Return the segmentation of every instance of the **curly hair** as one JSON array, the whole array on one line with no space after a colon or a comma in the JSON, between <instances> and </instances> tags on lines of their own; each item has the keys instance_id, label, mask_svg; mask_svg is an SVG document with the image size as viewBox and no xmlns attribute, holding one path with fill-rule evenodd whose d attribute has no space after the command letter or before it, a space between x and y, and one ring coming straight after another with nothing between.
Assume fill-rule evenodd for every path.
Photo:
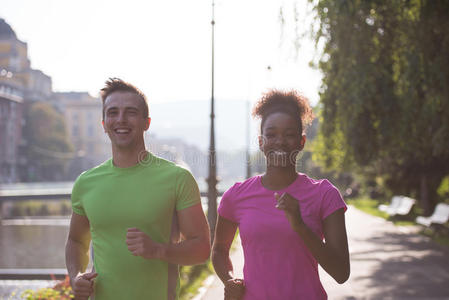
<instances>
[{"instance_id":1,"label":"curly hair","mask_svg":"<svg viewBox=\"0 0 449 300\"><path fill-rule=\"evenodd\" d=\"M111 94L116 91L129 92L133 93L137 95L142 99L143 107L143 117L148 119L149 115L149 109L146 97L143 92L136 87L130 83L126 82L119 78L113 77L115 78L110 78L105 82L105 86L100 91L100 95L103 105L103 120L105 115L104 106L106 98Z\"/></svg>"},{"instance_id":2,"label":"curly hair","mask_svg":"<svg viewBox=\"0 0 449 300\"><path fill-rule=\"evenodd\" d=\"M252 114L254 118L261 118L261 133L265 121L268 116L273 113L280 112L288 114L298 121L301 134L309 126L315 117L309 103L309 101L306 97L294 90L288 91L287 92L276 90L270 90L261 97L254 107Z\"/></svg>"}]
</instances>

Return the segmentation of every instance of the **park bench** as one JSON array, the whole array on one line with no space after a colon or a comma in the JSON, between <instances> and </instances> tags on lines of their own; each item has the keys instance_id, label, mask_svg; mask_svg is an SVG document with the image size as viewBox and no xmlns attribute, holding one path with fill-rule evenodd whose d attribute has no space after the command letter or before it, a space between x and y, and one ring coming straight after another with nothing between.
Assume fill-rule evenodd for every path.
<instances>
[{"instance_id":1,"label":"park bench","mask_svg":"<svg viewBox=\"0 0 449 300\"><path fill-rule=\"evenodd\" d=\"M419 215L416 219L416 223L423 225L427 227L431 226L433 224L438 224L442 225L449 221L449 205L444 203L439 203L435 208L435 209L432 215L428 217L420 216Z\"/></svg>"},{"instance_id":2,"label":"park bench","mask_svg":"<svg viewBox=\"0 0 449 300\"><path fill-rule=\"evenodd\" d=\"M379 210L387 213L390 211L395 211L397 207L399 207L401 200L403 196L393 196L391 201L389 205L384 204L380 204L378 207Z\"/></svg>"},{"instance_id":3,"label":"park bench","mask_svg":"<svg viewBox=\"0 0 449 300\"><path fill-rule=\"evenodd\" d=\"M405 196L393 196L391 202L389 205L379 205L378 209L381 211L385 212L390 216L394 216L399 215L404 216L409 214L413 206L416 202L416 200Z\"/></svg>"}]
</instances>

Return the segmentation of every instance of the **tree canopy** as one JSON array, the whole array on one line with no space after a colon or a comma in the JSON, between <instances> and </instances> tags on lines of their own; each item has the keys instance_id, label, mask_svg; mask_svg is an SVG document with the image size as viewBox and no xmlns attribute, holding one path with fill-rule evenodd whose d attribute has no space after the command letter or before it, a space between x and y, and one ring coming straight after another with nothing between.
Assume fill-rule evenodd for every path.
<instances>
[{"instance_id":1,"label":"tree canopy","mask_svg":"<svg viewBox=\"0 0 449 300\"><path fill-rule=\"evenodd\" d=\"M390 1L332 0L319 0L314 8L321 25L315 33L316 42L324 41L324 50L318 66L324 74L320 99L320 130L315 147L315 158L325 167L332 170L348 171L353 170L366 175L383 177L386 187L397 193L412 194L418 198L427 212L433 207L437 188L443 177L449 173L449 1L439 0L394 0Z\"/></svg>"},{"instance_id":2,"label":"tree canopy","mask_svg":"<svg viewBox=\"0 0 449 300\"><path fill-rule=\"evenodd\" d=\"M73 147L67 138L64 118L49 104L42 102L36 102L26 107L25 116L24 137L26 141L25 157L27 158L26 172L23 176L25 181L48 181L61 180L65 172L64 168L69 160L73 155L72 151Z\"/></svg>"}]
</instances>

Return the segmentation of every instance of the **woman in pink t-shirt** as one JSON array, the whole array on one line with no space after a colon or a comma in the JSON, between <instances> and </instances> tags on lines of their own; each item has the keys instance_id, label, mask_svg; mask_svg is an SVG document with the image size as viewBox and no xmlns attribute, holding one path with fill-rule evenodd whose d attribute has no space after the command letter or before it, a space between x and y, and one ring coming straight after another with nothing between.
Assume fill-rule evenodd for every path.
<instances>
[{"instance_id":1,"label":"woman in pink t-shirt","mask_svg":"<svg viewBox=\"0 0 449 300\"><path fill-rule=\"evenodd\" d=\"M284 300L301 299L327 299L327 295L320 282L318 272L318 262L339 284L344 282L349 278L350 266L344 214L346 206L338 190L327 180L316 180L296 171L296 156L304 147L306 141L305 128L314 118L307 99L294 91L289 92L271 91L263 96L256 105L253 112L254 116L261 118L261 134L259 138L259 146L266 158L267 168L266 173L235 184L225 192L219 205L212 259L215 270L225 286L225 299L266 300L280 299ZM239 229L245 259L243 279L234 278L232 263L229 256L229 250L237 228Z\"/></svg>"}]
</instances>

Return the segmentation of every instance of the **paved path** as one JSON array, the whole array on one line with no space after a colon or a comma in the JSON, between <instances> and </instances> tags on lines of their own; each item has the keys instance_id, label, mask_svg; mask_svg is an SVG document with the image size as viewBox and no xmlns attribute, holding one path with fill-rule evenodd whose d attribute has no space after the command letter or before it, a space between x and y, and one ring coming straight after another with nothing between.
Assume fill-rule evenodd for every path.
<instances>
[{"instance_id":1,"label":"paved path","mask_svg":"<svg viewBox=\"0 0 449 300\"><path fill-rule=\"evenodd\" d=\"M366 214L350 206L346 214L351 262L351 277L344 285L339 285L320 268L321 279L330 299L346 300L361 299L449 299L449 249L438 245L423 236L417 234L419 228L414 226L403 227L395 226L390 222L383 219ZM223 286L217 276L200 300L223 300ZM243 255L239 246L237 251L232 254L234 267L241 275L243 264Z\"/></svg>"}]
</instances>

